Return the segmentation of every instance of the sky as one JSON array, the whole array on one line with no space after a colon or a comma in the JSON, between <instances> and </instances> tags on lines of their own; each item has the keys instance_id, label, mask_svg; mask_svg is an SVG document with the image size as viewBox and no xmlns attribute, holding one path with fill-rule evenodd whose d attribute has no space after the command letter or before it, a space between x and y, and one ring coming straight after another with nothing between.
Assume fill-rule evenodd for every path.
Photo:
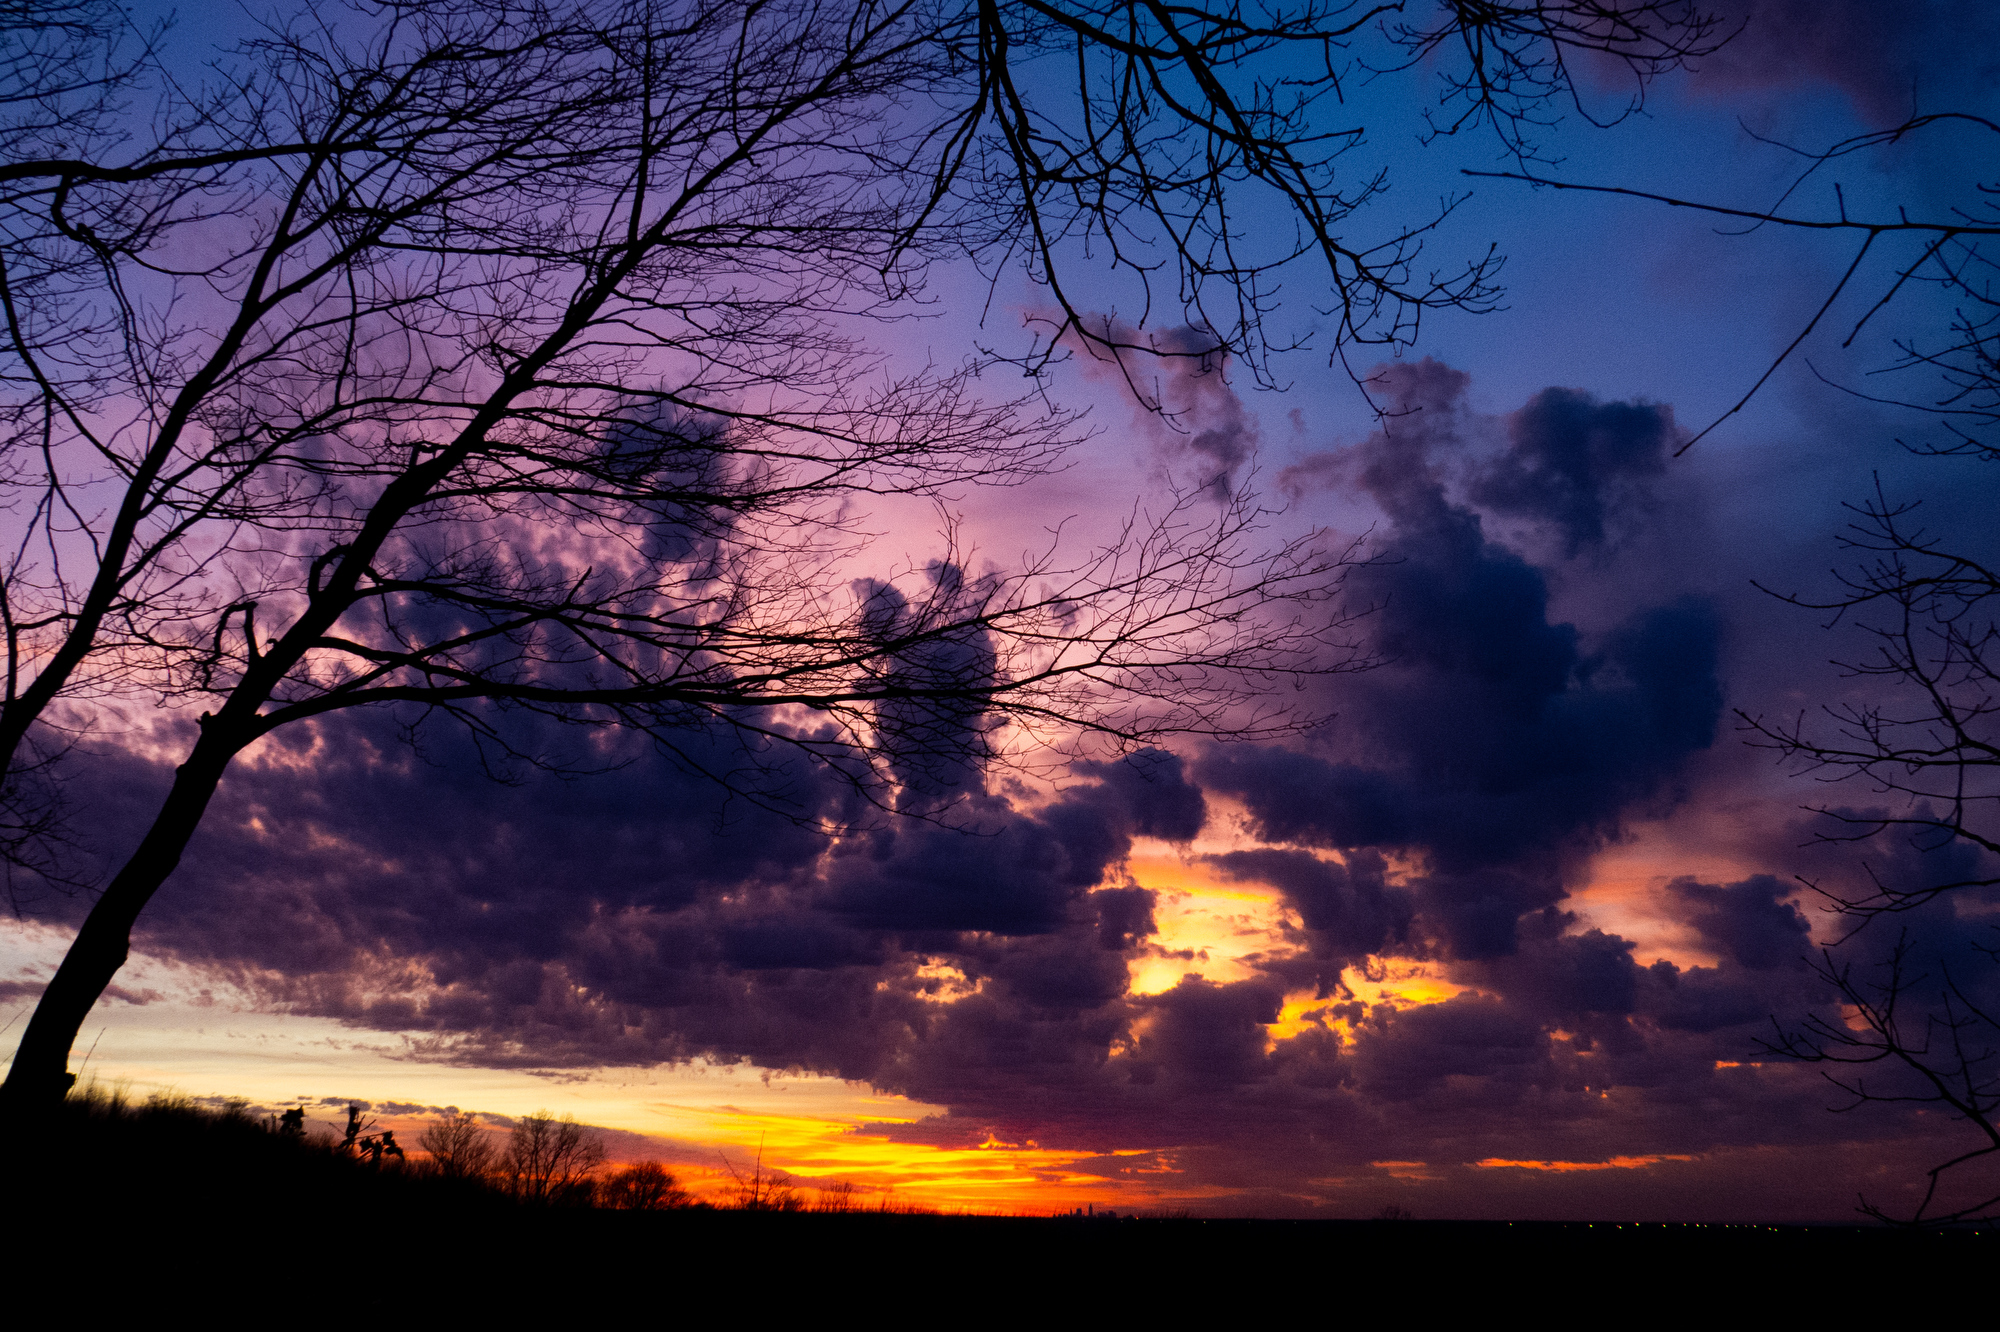
<instances>
[{"instance_id":1,"label":"sky","mask_svg":"<svg viewBox=\"0 0 2000 1332\"><path fill-rule=\"evenodd\" d=\"M1358 82L1338 112L1370 130L1353 168L1392 173L1373 226L1471 192L1428 243L1441 263L1498 248L1506 297L1490 314L1440 313L1360 391L1319 345L1273 358L1274 390L1236 367L1167 363L1154 384L1173 420L1149 414L1085 355L1055 370L1046 390L1093 428L1062 471L1005 493L966 489L950 501L980 552L1000 564L1057 520L1098 532L1171 480L1227 475L1267 497L1274 538L1322 527L1366 543L1346 586L1373 669L1314 680L1299 700L1325 724L1264 743L1186 742L1031 776L991 771L947 824L891 819L837 841L725 795L633 738L612 738L607 775L492 782L465 736L435 727L413 751L391 717L358 713L278 733L238 761L180 869L141 918L133 959L87 1024L71 1065L99 1084L309 1108L327 1126L354 1100L409 1139L449 1108L501 1127L543 1108L602 1127L616 1159L661 1159L702 1190L752 1163L914 1204L1010 1213L1096 1207L1256 1216L1700 1220L1845 1220L1860 1189L1895 1205L1967 1132L1931 1113L1843 1103L1817 1070L1768 1055L1773 1024L1842 1014L1807 959L1845 931L1807 884L1912 883L1980 867L1964 850L1822 843L1809 803L1879 803L1867 789L1825 788L1748 744L1740 721L1894 697L1836 665L1867 650L1859 630L1761 591L1825 593L1846 559L1837 537L1877 480L1944 534L1990 541L2000 488L1990 465L1911 453L1936 427L1874 397L1935 397L1922 374L1872 379L1904 340L1941 337L1951 310L1932 289L1902 291L1846 348L1840 342L1922 243L1883 244L1817 330L1743 409L1678 457L1679 447L1734 406L1813 316L1853 257L1853 238L1730 226L1691 211L1462 175L1513 167L1488 136L1420 140L1435 69ZM1734 42L1650 87L1644 112L1600 129L1575 112L1542 136L1547 175L1757 209L1780 198L1815 150L1926 111L1994 112L1996 22L1983 5L1729 0ZM78 747L70 785L98 864L132 845L192 730L186 713L125 703ZM1972 207L1995 159L1993 138L1948 129L1817 172L1790 203L1829 216L1835 180L1853 216ZM937 275L930 316L884 334L894 354L914 360L1017 337L1040 297L957 268ZM89 898L43 892L0 926L0 1018L16 1035ZM1914 914L1909 927L1941 956L1964 958L1996 902L1968 897ZM920 563L939 543L928 509L886 506L872 517L881 567ZM1288 273L1279 324L1309 334L1317 292L1305 267ZM806 808L838 808L839 782L803 764L791 775ZM1604 70L1583 71L1587 106L1605 118L1626 96ZM1130 293L1108 274L1088 298L1124 318ZM1843 954L1871 966L1893 941L1878 927ZM205 11L185 6L178 42L206 40ZM726 762L726 739L692 734L689 751Z\"/></svg>"}]
</instances>

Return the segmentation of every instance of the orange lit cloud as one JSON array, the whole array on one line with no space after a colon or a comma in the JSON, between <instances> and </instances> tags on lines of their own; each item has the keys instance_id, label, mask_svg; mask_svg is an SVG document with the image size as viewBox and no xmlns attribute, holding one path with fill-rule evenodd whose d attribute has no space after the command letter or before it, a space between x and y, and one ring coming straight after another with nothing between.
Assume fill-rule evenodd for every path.
<instances>
[{"instance_id":1,"label":"orange lit cloud","mask_svg":"<svg viewBox=\"0 0 2000 1332\"><path fill-rule=\"evenodd\" d=\"M1127 867L1135 882L1159 894L1154 916L1158 927L1151 949L1131 961L1131 992L1144 996L1169 990L1189 973L1222 984L1256 974L1245 959L1255 954L1289 951L1287 914L1280 894L1273 889L1220 879L1208 865L1169 854L1134 856Z\"/></svg>"},{"instance_id":2,"label":"orange lit cloud","mask_svg":"<svg viewBox=\"0 0 2000 1332\"><path fill-rule=\"evenodd\" d=\"M1615 1169L1643 1169L1665 1161L1686 1162L1696 1160L1692 1155L1647 1155L1643 1156L1617 1156L1601 1162L1518 1160L1487 1158L1474 1163L1479 1169L1510 1168L1561 1173Z\"/></svg>"}]
</instances>

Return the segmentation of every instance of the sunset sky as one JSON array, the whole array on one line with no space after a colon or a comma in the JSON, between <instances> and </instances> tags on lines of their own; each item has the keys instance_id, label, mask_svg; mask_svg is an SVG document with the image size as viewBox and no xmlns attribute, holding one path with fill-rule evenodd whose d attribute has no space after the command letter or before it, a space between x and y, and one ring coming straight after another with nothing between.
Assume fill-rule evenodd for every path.
<instances>
[{"instance_id":1,"label":"sunset sky","mask_svg":"<svg viewBox=\"0 0 2000 1332\"><path fill-rule=\"evenodd\" d=\"M993 772L945 826L890 818L838 842L721 793L635 738L607 740L603 776L493 783L464 735L438 725L413 752L392 716L353 712L277 734L237 762L184 863L141 920L133 958L87 1025L70 1064L101 1084L308 1108L326 1126L353 1100L408 1140L448 1106L508 1122L543 1108L604 1128L615 1159L660 1158L702 1190L753 1163L915 1204L1012 1213L1100 1207L1276 1217L1368 1217L1393 1204L1422 1217L1844 1220L1859 1189L1899 1199L1965 1129L1877 1106L1844 1115L1817 1070L1764 1057L1772 1022L1837 1012L1804 957L1843 932L1804 885L1936 879L1949 852L1819 843L1806 803L1870 806L1870 790L1822 787L1746 744L1736 714L1784 716L1888 695L1832 664L1867 651L1858 629L1770 596L1830 590L1844 524L1874 485L1990 549L2000 478L1980 461L1916 456L1936 424L1875 398L1936 398L1923 372L1881 375L1902 342L1941 339L1950 301L1914 283L1841 344L1927 240L1884 240L1818 328L1745 408L1678 458L1673 451L1734 406L1820 308L1854 256L1856 237L1740 227L1691 211L1461 174L1515 169L1489 136L1420 141L1437 71L1426 67L1356 80L1333 128L1368 127L1350 168L1391 177L1366 225L1423 219L1445 195L1471 195L1425 243L1439 268L1498 248L1505 308L1429 317L1413 349L1371 373L1372 404L1320 345L1274 358L1280 390L1170 362L1154 385L1178 423L1148 415L1088 356L1053 371L1047 391L1095 430L1063 470L1011 491L961 490L947 505L982 558L1001 566L1061 522L1086 543L1173 479L1219 474L1251 483L1274 509L1272 538L1328 527L1373 558L1346 585L1377 669L1323 677L1298 697L1325 724L1271 743L1192 743L1054 772ZM1922 112L2000 113L2000 12L1973 0L1716 0L1742 34L1720 53L1652 85L1643 113L1599 129L1574 112L1542 137L1549 175L1753 209L1777 203L1818 150ZM1951 127L1818 169L1789 199L1798 214L1869 216L1976 208L2000 158L1991 130ZM128 697L105 706L73 759L71 795L96 864L129 850L194 729L187 713ZM911 364L1020 340L1041 295L943 270L928 315L870 335ZM10 1048L89 899L39 891L0 927L0 1047ZM880 569L918 567L939 548L936 510L913 501L869 514ZM1326 300L1304 265L1289 271L1276 324L1305 337ZM1923 937L1962 941L2000 902L1982 897L1912 919ZM176 51L228 39L232 21L182 4ZM1601 119L1630 91L1591 67L1578 76ZM801 765L801 807L835 810L840 784ZM1130 295L1108 275L1090 298L1123 319ZM1864 962L1894 941L1882 928L1848 947Z\"/></svg>"}]
</instances>

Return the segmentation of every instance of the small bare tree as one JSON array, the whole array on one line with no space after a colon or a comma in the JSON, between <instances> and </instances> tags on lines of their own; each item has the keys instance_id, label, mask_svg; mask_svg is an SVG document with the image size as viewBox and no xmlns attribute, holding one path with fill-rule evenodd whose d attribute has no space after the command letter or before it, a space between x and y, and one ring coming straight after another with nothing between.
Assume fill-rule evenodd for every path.
<instances>
[{"instance_id":1,"label":"small bare tree","mask_svg":"<svg viewBox=\"0 0 2000 1332\"><path fill-rule=\"evenodd\" d=\"M860 1191L851 1181L841 1181L833 1183L815 1186L815 1197L809 1209L817 1213L846 1214L862 1210Z\"/></svg>"},{"instance_id":2,"label":"small bare tree","mask_svg":"<svg viewBox=\"0 0 2000 1332\"><path fill-rule=\"evenodd\" d=\"M501 1169L510 1192L522 1201L550 1205L588 1205L594 1200L595 1176L607 1156L600 1137L567 1114L558 1118L544 1110L515 1121Z\"/></svg>"},{"instance_id":3,"label":"small bare tree","mask_svg":"<svg viewBox=\"0 0 2000 1332\"><path fill-rule=\"evenodd\" d=\"M606 1177L598 1187L598 1205L618 1210L658 1211L683 1209L693 1205L694 1198L660 1162L644 1161L624 1166Z\"/></svg>"},{"instance_id":4,"label":"small bare tree","mask_svg":"<svg viewBox=\"0 0 2000 1332\"><path fill-rule=\"evenodd\" d=\"M764 1165L763 1143L760 1137L759 1148L749 1169L741 1172L719 1149L717 1153L732 1181L732 1204L737 1210L763 1212L798 1212L808 1210L810 1205L793 1178L784 1171Z\"/></svg>"},{"instance_id":5,"label":"small bare tree","mask_svg":"<svg viewBox=\"0 0 2000 1332\"><path fill-rule=\"evenodd\" d=\"M468 1112L449 1113L423 1130L419 1138L419 1146L427 1155L430 1170L441 1178L464 1181L484 1180L494 1172L496 1149L491 1133L480 1125L474 1115Z\"/></svg>"}]
</instances>

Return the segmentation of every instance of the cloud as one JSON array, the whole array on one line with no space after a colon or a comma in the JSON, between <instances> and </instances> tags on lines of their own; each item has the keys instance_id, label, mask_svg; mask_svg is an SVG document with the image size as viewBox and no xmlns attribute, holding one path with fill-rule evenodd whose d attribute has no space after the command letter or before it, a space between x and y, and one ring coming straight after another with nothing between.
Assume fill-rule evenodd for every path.
<instances>
[{"instance_id":1,"label":"cloud","mask_svg":"<svg viewBox=\"0 0 2000 1332\"><path fill-rule=\"evenodd\" d=\"M1208 861L1228 879L1266 883L1279 889L1299 916L1316 958L1332 961L1331 978L1337 983L1340 970L1406 941L1414 906L1409 893L1387 883L1387 864L1379 853L1352 850L1341 863L1295 849L1264 848L1230 852L1210 857ZM1321 988L1324 994L1329 981L1322 979Z\"/></svg>"},{"instance_id":2,"label":"cloud","mask_svg":"<svg viewBox=\"0 0 2000 1332\"><path fill-rule=\"evenodd\" d=\"M1275 986L1261 980L1219 985L1197 976L1188 976L1173 988L1147 1001L1129 1076L1145 1086L1163 1082L1176 1091L1212 1092L1256 1081L1271 1073L1265 1056L1266 1026L1277 1020L1283 996Z\"/></svg>"},{"instance_id":3,"label":"cloud","mask_svg":"<svg viewBox=\"0 0 2000 1332\"><path fill-rule=\"evenodd\" d=\"M945 827L920 823L885 828L835 852L827 871L824 904L829 911L864 928L882 931L982 931L1008 935L1050 933L1071 921L1083 894L1103 881L1111 867L1125 858L1136 835L1184 841L1198 833L1206 814L1201 792L1185 780L1178 756L1149 749L1117 763L1077 765L1075 775L1089 778L1033 812L1018 811L997 796L970 802L962 813L963 826Z\"/></svg>"},{"instance_id":4,"label":"cloud","mask_svg":"<svg viewBox=\"0 0 2000 1332\"><path fill-rule=\"evenodd\" d=\"M1134 421L1163 470L1180 475L1180 483L1222 499L1235 492L1259 446L1260 423L1230 379L1230 359L1212 333L1189 325L1143 331L1118 319L1106 319L1101 334L1125 345L1148 348L1152 351L1126 351L1118 358L1093 344L1077 342L1089 378L1117 384L1135 411Z\"/></svg>"},{"instance_id":5,"label":"cloud","mask_svg":"<svg viewBox=\"0 0 2000 1332\"><path fill-rule=\"evenodd\" d=\"M1784 899L1796 891L1796 886L1765 873L1725 886L1702 883L1688 877L1676 878L1667 889L1689 907L1685 920L1708 942L1745 968L1762 971L1796 962L1809 946L1810 925L1802 911Z\"/></svg>"},{"instance_id":6,"label":"cloud","mask_svg":"<svg viewBox=\"0 0 2000 1332\"><path fill-rule=\"evenodd\" d=\"M1649 403L1600 403L1576 389L1544 389L1508 419L1509 448L1480 473L1470 493L1474 502L1495 513L1533 518L1561 533L1566 557L1603 546L1609 537L1608 524L1614 515L1628 516L1644 509L1652 481L1664 474L1667 448L1676 433L1670 408Z\"/></svg>"},{"instance_id":7,"label":"cloud","mask_svg":"<svg viewBox=\"0 0 2000 1332\"><path fill-rule=\"evenodd\" d=\"M1539 1207L1523 1189L1616 1176L1662 1200L1700 1173L1710 1200L1736 1190L1839 1211L1848 1186L1799 1168L1852 1138L1889 1160L1915 1120L1832 1120L1814 1070L1758 1060L1773 1015L1839 1017L1804 965L1811 905L1787 876L1914 884L1967 869L1964 853L1812 844L1812 823L1759 819L1734 847L1746 869L1698 878L1663 865L1659 899L1716 961L1686 966L1592 923L1570 897L1598 853L1641 819L1699 820L1739 776L1714 753L1732 632L1726 602L1628 579L1633 550L1685 520L1691 494L1661 469L1675 427L1668 408L1547 388L1506 417L1473 413L1465 374L1428 359L1383 372L1384 425L1361 442L1309 455L1286 475L1305 520L1329 485L1381 511L1379 562L1356 575L1386 667L1324 685L1334 725L1292 741L1072 764L1059 788L1027 790L967 763L899 768L952 823L890 817L836 840L815 828L859 813L838 776L719 728L689 727L671 753L514 714L496 720L519 749L570 756L596 776L492 783L463 733L422 727L413 751L385 713L283 732L232 771L178 874L142 920L142 949L226 973L276 1006L417 1035L419 1057L551 1070L713 1055L831 1073L949 1107L926 1124L869 1129L906 1143L1038 1142L1072 1152L1146 1151L1176 1183L1243 1211L1368 1213L1410 1189L1449 1189L1457 1216ZM1149 957L1170 897L1129 877L1140 838L1179 845L1190 872L1274 890L1290 923L1226 979L1192 973L1159 993L1133 994L1127 962ZM169 760L114 750L77 760L78 800L135 829L170 777ZM1966 957L1967 923L1944 903L1904 921L1929 957ZM1456 996L1424 1004L1367 981L1385 957L1445 981ZM967 641L906 665L944 676L987 669L982 644ZM914 716L941 756L978 730L978 716ZM783 805L735 798L702 773L745 773ZM919 614L906 599L864 599L889 621ZM1888 931L1855 956L1874 967L1896 938ZM1398 1175L1369 1162L1426 1162Z\"/></svg>"},{"instance_id":8,"label":"cloud","mask_svg":"<svg viewBox=\"0 0 2000 1332\"><path fill-rule=\"evenodd\" d=\"M1507 1168L1561 1173L1615 1169L1644 1169L1665 1161L1688 1162L1698 1158L1690 1155L1674 1154L1670 1155L1622 1156L1595 1162L1520 1160L1490 1158L1475 1162L1476 1167L1483 1169Z\"/></svg>"},{"instance_id":9,"label":"cloud","mask_svg":"<svg viewBox=\"0 0 2000 1332\"><path fill-rule=\"evenodd\" d=\"M1674 799L1674 783L1689 757L1711 746L1722 707L1720 613L1699 596L1623 608L1620 618L1593 636L1550 615L1550 573L1488 536L1480 502L1561 533L1568 554L1601 545L1618 523L1642 519L1671 425L1670 412L1644 404L1599 404L1568 390L1545 390L1508 421L1508 447L1491 461L1475 452L1481 425L1464 408L1467 377L1428 359L1382 371L1375 382L1388 405L1382 429L1322 467L1300 464L1291 479L1349 475L1374 498L1391 524L1371 566L1357 572L1353 588L1379 606L1371 628L1385 667L1341 684L1329 702L1343 713L1340 726L1315 746L1211 754L1198 769L1201 780L1242 800L1261 839L1322 847L1422 853L1427 872L1411 883L1430 928L1453 956L1484 959L1513 950L1516 918L1562 899L1565 863L1614 834L1631 810Z\"/></svg>"},{"instance_id":10,"label":"cloud","mask_svg":"<svg viewBox=\"0 0 2000 1332\"><path fill-rule=\"evenodd\" d=\"M1869 128L1886 128L1907 119L1914 109L1942 110L1936 99L1962 90L1940 86L1945 74L1938 52L1987 52L1986 72L1990 73L2000 28L1992 8L1975 0L1918 0L1889 6L1868 0L1732 0L1718 9L1726 30L1737 30L1731 41L1700 63L1694 86L1707 91L1765 88L1789 89L1816 82L1845 93Z\"/></svg>"},{"instance_id":11,"label":"cloud","mask_svg":"<svg viewBox=\"0 0 2000 1332\"><path fill-rule=\"evenodd\" d=\"M1503 1103L1515 1100L1525 1088L1535 1084L1547 1061L1549 1038L1541 1023L1499 998L1465 993L1440 1003L1401 1010L1378 1004L1355 1033L1353 1058L1359 1080L1372 1095L1393 1103L1432 1095L1449 1079L1481 1081L1481 1100Z\"/></svg>"}]
</instances>

